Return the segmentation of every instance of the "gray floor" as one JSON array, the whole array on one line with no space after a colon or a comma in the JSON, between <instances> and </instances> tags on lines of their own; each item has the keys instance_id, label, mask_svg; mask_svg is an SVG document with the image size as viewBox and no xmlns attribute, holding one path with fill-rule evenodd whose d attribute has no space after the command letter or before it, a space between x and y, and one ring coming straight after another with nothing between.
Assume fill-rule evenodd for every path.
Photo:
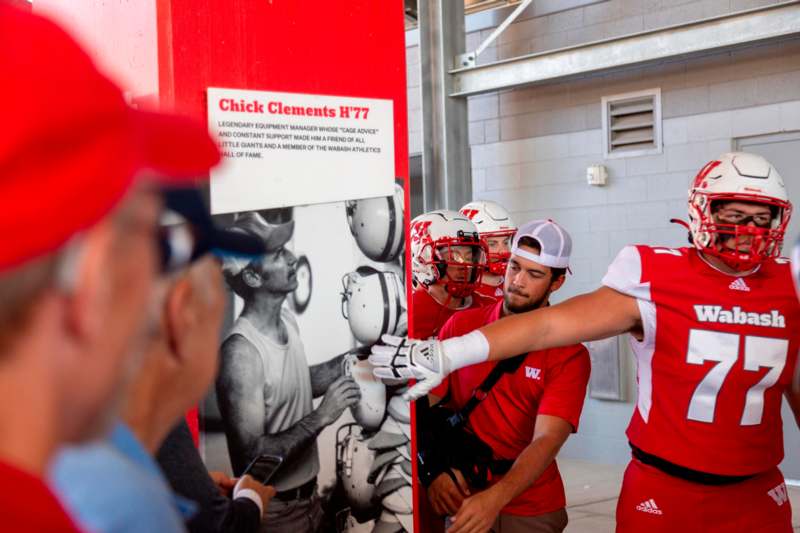
<instances>
[{"instance_id":1,"label":"gray floor","mask_svg":"<svg viewBox=\"0 0 800 533\"><path fill-rule=\"evenodd\" d=\"M565 484L569 522L566 533L614 533L614 516L618 493L624 469L622 466L612 466L573 460L559 459L559 465ZM793 519L794 531L800 531L800 487L789 487L790 498L794 512Z\"/></svg>"}]
</instances>

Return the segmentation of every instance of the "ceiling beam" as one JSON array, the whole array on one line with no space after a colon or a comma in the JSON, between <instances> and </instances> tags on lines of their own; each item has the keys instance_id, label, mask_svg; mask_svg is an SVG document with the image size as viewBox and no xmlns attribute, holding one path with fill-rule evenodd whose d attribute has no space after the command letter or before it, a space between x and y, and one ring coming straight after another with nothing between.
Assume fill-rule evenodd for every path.
<instances>
[{"instance_id":1,"label":"ceiling beam","mask_svg":"<svg viewBox=\"0 0 800 533\"><path fill-rule=\"evenodd\" d=\"M793 1L684 24L542 53L538 53L468 68L460 68L449 70L453 80L451 96L463 97L533 84L544 83L608 72L654 63L685 58L766 42L800 34L800 2Z\"/></svg>"}]
</instances>

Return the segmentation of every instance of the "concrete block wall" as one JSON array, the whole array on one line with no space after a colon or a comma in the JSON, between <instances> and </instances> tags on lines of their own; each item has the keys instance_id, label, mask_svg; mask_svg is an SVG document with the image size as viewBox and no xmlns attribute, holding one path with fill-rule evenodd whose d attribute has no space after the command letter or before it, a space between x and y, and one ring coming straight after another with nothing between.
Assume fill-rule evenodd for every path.
<instances>
[{"instance_id":1,"label":"concrete block wall","mask_svg":"<svg viewBox=\"0 0 800 533\"><path fill-rule=\"evenodd\" d=\"M539 218L553 218L569 230L574 240L571 278L557 294L556 301L597 288L609 264L623 246L636 243L682 246L687 242L685 229L669 222L670 218L685 218L688 182L707 160L734 147L737 138L800 130L800 38L778 43L567 82L477 96L469 99L469 130L472 158L473 197L494 200L506 206L518 222ZM639 23L624 22L625 31L672 24L774 2L737 0L687 2L679 0L612 0L515 24L514 32L500 41L496 57L507 57L505 49L515 42L537 43L543 36L565 34L566 44L575 44L569 36L600 34L607 37L617 22L635 18ZM663 154L603 160L600 97L656 87L662 90ZM622 403L587 399L580 432L569 440L563 451L565 456L608 463L624 463L630 458L624 431L634 406L635 390L633 363L628 358L625 362L630 400ZM409 97L410 153L421 152L421 111ZM585 178L587 165L606 164L610 178L606 187L589 187ZM419 91L418 80L419 51L413 46L408 49L410 92Z\"/></svg>"}]
</instances>

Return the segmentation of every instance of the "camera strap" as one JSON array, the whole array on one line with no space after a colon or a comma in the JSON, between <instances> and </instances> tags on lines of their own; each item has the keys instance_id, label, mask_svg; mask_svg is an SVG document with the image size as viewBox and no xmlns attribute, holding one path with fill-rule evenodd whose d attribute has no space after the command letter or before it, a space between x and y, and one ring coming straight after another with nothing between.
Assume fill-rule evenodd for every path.
<instances>
[{"instance_id":1,"label":"camera strap","mask_svg":"<svg viewBox=\"0 0 800 533\"><path fill-rule=\"evenodd\" d=\"M449 425L454 428L461 427L465 425L470 415L474 410L488 395L491 390L494 386L504 374L513 374L520 366L528 354L521 354L511 358L501 361L496 365L485 379L474 389L470 398L462 408L458 410L447 419Z\"/></svg>"}]
</instances>

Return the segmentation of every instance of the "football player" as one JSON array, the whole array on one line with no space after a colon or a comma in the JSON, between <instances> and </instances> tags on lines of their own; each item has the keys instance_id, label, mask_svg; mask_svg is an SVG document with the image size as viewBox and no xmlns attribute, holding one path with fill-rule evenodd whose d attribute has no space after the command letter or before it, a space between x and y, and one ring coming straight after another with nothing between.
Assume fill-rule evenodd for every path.
<instances>
[{"instance_id":1,"label":"football player","mask_svg":"<svg viewBox=\"0 0 800 533\"><path fill-rule=\"evenodd\" d=\"M626 471L617 508L617 532L713 531L792 532L790 504L782 475L777 467L784 456L780 399L785 395L796 417L800 420L800 395L790 387L800 338L800 312L788 260L778 257L791 210L782 178L770 163L754 153L726 153L703 167L690 185L688 204L691 247L670 248L639 245L624 248L611 265L599 289L553 306L505 318L466 335L439 342L435 340L403 342L386 337L387 345L374 347L371 359L378 375L415 377L419 381L409 396L424 394L455 369L475 363L511 357L519 353L629 333L638 365L638 401L627 431L633 457Z\"/></svg>"},{"instance_id":2,"label":"football player","mask_svg":"<svg viewBox=\"0 0 800 533\"><path fill-rule=\"evenodd\" d=\"M511 240L516 232L517 228L506 209L495 202L489 201L475 201L467 204L460 209L460 213L469 218L475 225L481 240L487 247L487 268L477 292L496 299L503 299L503 284L506 267L509 261Z\"/></svg>"},{"instance_id":3,"label":"football player","mask_svg":"<svg viewBox=\"0 0 800 533\"><path fill-rule=\"evenodd\" d=\"M466 217L458 212L447 210L435 210L417 217L411 221L410 240L413 281L411 325L410 331L413 337L425 339L436 335L443 324L458 310L490 304L495 300L476 293L486 266L486 250L473 223Z\"/></svg>"},{"instance_id":4,"label":"football player","mask_svg":"<svg viewBox=\"0 0 800 533\"><path fill-rule=\"evenodd\" d=\"M414 338L427 338L436 336L443 325L457 311L491 304L495 300L476 292L486 267L486 247L481 241L475 225L465 216L452 210L437 210L420 215L411 221L410 232L410 245L413 287L409 331ZM423 523L432 523L432 511L427 498L421 490L417 495L415 508ZM426 416L425 407L427 403L424 399L422 406L415 405L417 419Z\"/></svg>"}]
</instances>

